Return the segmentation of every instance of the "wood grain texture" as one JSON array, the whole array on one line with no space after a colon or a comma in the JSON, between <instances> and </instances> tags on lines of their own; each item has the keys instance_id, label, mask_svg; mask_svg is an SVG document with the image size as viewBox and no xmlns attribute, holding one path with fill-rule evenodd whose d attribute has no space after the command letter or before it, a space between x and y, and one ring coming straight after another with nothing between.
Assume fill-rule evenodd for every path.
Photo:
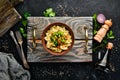
<instances>
[{"instance_id":1,"label":"wood grain texture","mask_svg":"<svg viewBox=\"0 0 120 80\"><path fill-rule=\"evenodd\" d=\"M25 0L9 0L12 5L15 6L20 3L24 1Z\"/></svg>"},{"instance_id":2,"label":"wood grain texture","mask_svg":"<svg viewBox=\"0 0 120 80\"><path fill-rule=\"evenodd\" d=\"M88 62L92 61L92 40L89 40L88 47L88 53L85 53L84 49L85 51L85 40L75 40L74 46L73 47L67 54L60 56L54 56L50 54L46 51L44 49L42 46L42 43L38 43L37 46L37 47L35 51L32 50L32 43L28 41L28 54L27 58L28 56L28 61L31 62Z\"/></svg>"},{"instance_id":3,"label":"wood grain texture","mask_svg":"<svg viewBox=\"0 0 120 80\"><path fill-rule=\"evenodd\" d=\"M54 17L50 18L44 17L29 17L28 20L28 31L27 29L28 33L27 32L28 40L28 51L27 58L29 62L91 62L92 60L92 28L93 30L92 25L92 17ZM75 36L75 41L73 47L67 54L60 56L54 56L48 53L48 52L44 50L41 42L41 36L40 36L45 27L51 23L55 23L53 22L60 22L65 23L70 26L70 27L73 31ZM33 51L32 40L32 31L34 27L37 28L36 31L36 36L37 46L35 51ZM86 54L85 49L85 35L84 26L85 24L88 28L89 39L88 42L88 51Z\"/></svg>"},{"instance_id":4,"label":"wood grain texture","mask_svg":"<svg viewBox=\"0 0 120 80\"><path fill-rule=\"evenodd\" d=\"M13 8L11 4L10 4L8 0L0 0L0 37L5 33L15 24L21 19L21 17L17 11L16 12L15 8Z\"/></svg>"},{"instance_id":5,"label":"wood grain texture","mask_svg":"<svg viewBox=\"0 0 120 80\"><path fill-rule=\"evenodd\" d=\"M28 39L31 39L32 37L31 33L32 35L32 30L33 28L31 27L36 27L37 28L36 33L37 31L36 38L38 39L42 38L41 37L42 32L46 26L50 24L50 23L57 22L61 22L66 24L70 26L70 27L73 31L74 33L75 39L85 39L85 33L84 26L87 26L88 27L88 31L89 39L92 39L92 35L93 37L92 32L92 28L93 30L92 23L92 17L50 17L52 18L46 17L29 17L28 20L28 32L29 36L28 34Z\"/></svg>"}]
</instances>

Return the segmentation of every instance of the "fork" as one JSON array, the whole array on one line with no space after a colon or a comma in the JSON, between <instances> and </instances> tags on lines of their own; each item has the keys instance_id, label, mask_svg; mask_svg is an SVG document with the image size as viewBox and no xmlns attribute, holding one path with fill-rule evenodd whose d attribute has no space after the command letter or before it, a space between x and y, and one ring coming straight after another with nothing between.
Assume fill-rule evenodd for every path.
<instances>
[{"instance_id":1,"label":"fork","mask_svg":"<svg viewBox=\"0 0 120 80\"><path fill-rule=\"evenodd\" d=\"M23 54L21 54L23 62L23 64L25 68L29 68L29 66L25 57L22 45L23 42L22 37L19 31L17 31L15 32L16 36L16 37L20 46L21 52Z\"/></svg>"},{"instance_id":2,"label":"fork","mask_svg":"<svg viewBox=\"0 0 120 80\"><path fill-rule=\"evenodd\" d=\"M18 52L18 53L20 56L21 60L22 60L20 47L19 46L16 39L13 31L10 31L10 35L14 41L16 45Z\"/></svg>"}]
</instances>

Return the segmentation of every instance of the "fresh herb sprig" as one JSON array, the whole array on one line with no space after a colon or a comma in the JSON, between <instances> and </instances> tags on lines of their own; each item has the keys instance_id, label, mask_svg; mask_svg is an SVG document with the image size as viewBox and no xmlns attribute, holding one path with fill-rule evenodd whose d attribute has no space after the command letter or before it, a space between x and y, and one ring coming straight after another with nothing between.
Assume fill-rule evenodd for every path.
<instances>
[{"instance_id":1,"label":"fresh herb sprig","mask_svg":"<svg viewBox=\"0 0 120 80\"><path fill-rule=\"evenodd\" d=\"M56 14L53 10L53 8L47 8L43 13L44 16L47 17L55 17Z\"/></svg>"},{"instance_id":2,"label":"fresh herb sprig","mask_svg":"<svg viewBox=\"0 0 120 80\"><path fill-rule=\"evenodd\" d=\"M95 51L100 48L103 47L105 47L107 45L108 41L108 40L113 39L116 37L113 35L113 31L111 30L110 29L107 33L107 34L104 38L100 44L94 43L93 46L93 51ZM94 14L93 17L93 28L94 26L93 33L94 37L96 35L98 30L101 28L102 24L98 23L97 20L97 14Z\"/></svg>"},{"instance_id":3,"label":"fresh herb sprig","mask_svg":"<svg viewBox=\"0 0 120 80\"><path fill-rule=\"evenodd\" d=\"M21 22L22 26L21 24L20 31L23 37L27 38L27 19L30 15L31 17L31 14L27 12L26 11L23 15Z\"/></svg>"}]
</instances>

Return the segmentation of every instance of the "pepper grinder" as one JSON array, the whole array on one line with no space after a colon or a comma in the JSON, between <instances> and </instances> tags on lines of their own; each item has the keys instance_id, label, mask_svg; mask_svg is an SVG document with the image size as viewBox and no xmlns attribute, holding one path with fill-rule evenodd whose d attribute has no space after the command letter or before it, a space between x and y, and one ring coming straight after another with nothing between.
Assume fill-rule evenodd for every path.
<instances>
[{"instance_id":1,"label":"pepper grinder","mask_svg":"<svg viewBox=\"0 0 120 80\"><path fill-rule=\"evenodd\" d=\"M106 20L104 25L102 25L102 26L94 37L94 39L100 43L103 39L109 29L112 25L112 23L111 18L110 20Z\"/></svg>"},{"instance_id":2,"label":"pepper grinder","mask_svg":"<svg viewBox=\"0 0 120 80\"><path fill-rule=\"evenodd\" d=\"M113 47L113 43L109 42L106 47L107 49L106 53L105 54L105 55L102 60L98 65L101 66L105 67L107 63L107 61L108 51L112 49Z\"/></svg>"}]
</instances>

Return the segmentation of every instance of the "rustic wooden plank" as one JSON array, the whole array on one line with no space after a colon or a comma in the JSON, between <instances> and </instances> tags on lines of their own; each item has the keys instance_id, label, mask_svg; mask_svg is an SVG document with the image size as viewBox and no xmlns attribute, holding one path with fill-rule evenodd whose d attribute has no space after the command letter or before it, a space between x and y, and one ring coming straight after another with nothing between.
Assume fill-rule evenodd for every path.
<instances>
[{"instance_id":1,"label":"rustic wooden plank","mask_svg":"<svg viewBox=\"0 0 120 80\"><path fill-rule=\"evenodd\" d=\"M93 36L92 31L93 30L92 23L92 17L29 17L28 20L28 27L27 31L28 41L28 54L27 58L29 62L91 62L92 60L92 34ZM61 22L66 24L69 25L72 30L73 30L75 38L75 42L72 49L67 54L60 56L54 56L50 54L46 51L44 50L40 39L41 39L41 36L42 32L45 28L45 27L51 23L55 23L53 22ZM85 34L84 27L82 26L86 25L88 28L88 34L89 38L88 43L88 51L86 54L85 49ZM36 38L37 46L35 51L33 51L32 44L33 41L31 40L33 39L32 36L32 32L34 27L37 28L36 31Z\"/></svg>"},{"instance_id":2,"label":"rustic wooden plank","mask_svg":"<svg viewBox=\"0 0 120 80\"><path fill-rule=\"evenodd\" d=\"M92 40L89 40L88 43L88 53L85 53L84 48L85 50L84 46L85 48L85 40L75 40L74 46L73 47L67 54L60 56L54 56L50 54L46 51L43 49L41 41L40 40L38 44L37 42L37 47L35 51L32 51L32 44L31 40L28 40L28 61L31 62L88 62L92 61Z\"/></svg>"},{"instance_id":3,"label":"rustic wooden plank","mask_svg":"<svg viewBox=\"0 0 120 80\"><path fill-rule=\"evenodd\" d=\"M11 4L10 4L8 0L0 0L0 37L5 33L15 24L21 19L21 17L17 11L16 12L15 8L13 8Z\"/></svg>"},{"instance_id":4,"label":"rustic wooden plank","mask_svg":"<svg viewBox=\"0 0 120 80\"><path fill-rule=\"evenodd\" d=\"M12 5L15 6L20 3L24 1L25 0L9 0Z\"/></svg>"},{"instance_id":5,"label":"rustic wooden plank","mask_svg":"<svg viewBox=\"0 0 120 80\"><path fill-rule=\"evenodd\" d=\"M31 39L32 37L31 33L32 35L32 28L34 27L38 28L36 29L37 35L36 33L36 38L39 39L42 37L40 36L45 27L51 23L56 22L61 22L66 24L70 26L70 27L73 31L74 33L75 39L85 39L85 33L84 26L85 24L88 28L88 31L89 39L92 39L92 35L93 37L92 32L92 28L93 30L92 23L92 17L51 17L53 18L49 17L51 18L47 17L29 17L28 20L28 39Z\"/></svg>"}]
</instances>

